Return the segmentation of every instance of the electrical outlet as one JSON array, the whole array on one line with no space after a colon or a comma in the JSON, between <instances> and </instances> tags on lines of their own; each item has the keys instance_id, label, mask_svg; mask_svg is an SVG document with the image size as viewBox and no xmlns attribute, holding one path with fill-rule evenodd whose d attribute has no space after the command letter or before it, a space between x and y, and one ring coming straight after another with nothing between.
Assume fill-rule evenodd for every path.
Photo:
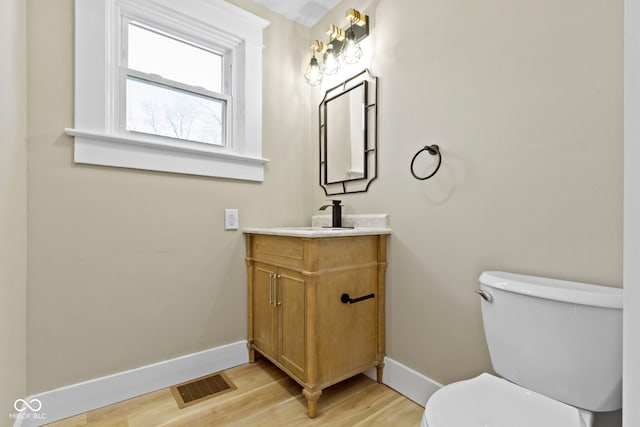
<instances>
[{"instance_id":1,"label":"electrical outlet","mask_svg":"<svg viewBox=\"0 0 640 427\"><path fill-rule=\"evenodd\" d=\"M238 209L225 209L224 215L225 221L225 230L237 230L239 227L239 222Z\"/></svg>"}]
</instances>

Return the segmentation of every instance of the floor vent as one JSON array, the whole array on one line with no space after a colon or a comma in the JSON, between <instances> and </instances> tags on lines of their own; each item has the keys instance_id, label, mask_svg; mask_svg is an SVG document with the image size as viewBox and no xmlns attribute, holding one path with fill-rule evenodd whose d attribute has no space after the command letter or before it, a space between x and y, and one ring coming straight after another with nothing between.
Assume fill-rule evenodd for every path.
<instances>
[{"instance_id":1,"label":"floor vent","mask_svg":"<svg viewBox=\"0 0 640 427\"><path fill-rule=\"evenodd\" d=\"M170 387L173 395L180 409L193 405L200 402L236 389L236 387L223 372L214 374L199 378L180 384Z\"/></svg>"}]
</instances>

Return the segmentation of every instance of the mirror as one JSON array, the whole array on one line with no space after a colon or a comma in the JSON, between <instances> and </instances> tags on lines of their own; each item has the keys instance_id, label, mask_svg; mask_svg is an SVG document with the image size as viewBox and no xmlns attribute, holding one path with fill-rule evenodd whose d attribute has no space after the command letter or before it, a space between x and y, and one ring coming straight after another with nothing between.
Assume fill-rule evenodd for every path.
<instances>
[{"instance_id":1,"label":"mirror","mask_svg":"<svg viewBox=\"0 0 640 427\"><path fill-rule=\"evenodd\" d=\"M327 160L325 164L326 170L325 183L329 184L356 179L366 178L365 167L365 141L366 117L364 113L366 102L366 81L346 92L326 101L326 115L325 140Z\"/></svg>"},{"instance_id":2,"label":"mirror","mask_svg":"<svg viewBox=\"0 0 640 427\"><path fill-rule=\"evenodd\" d=\"M377 79L367 69L359 74L328 90L319 107L320 138L320 183L327 196L347 193L366 192L371 182L377 178L377 154L376 150L377 140L377 107L376 103L377 93Z\"/></svg>"}]
</instances>

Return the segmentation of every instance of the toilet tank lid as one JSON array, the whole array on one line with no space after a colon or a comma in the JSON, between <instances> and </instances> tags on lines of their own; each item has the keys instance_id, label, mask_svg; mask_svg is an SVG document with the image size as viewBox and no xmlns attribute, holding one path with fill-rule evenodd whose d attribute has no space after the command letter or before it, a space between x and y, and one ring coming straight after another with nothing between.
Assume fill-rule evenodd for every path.
<instances>
[{"instance_id":1,"label":"toilet tank lid","mask_svg":"<svg viewBox=\"0 0 640 427\"><path fill-rule=\"evenodd\" d=\"M605 308L622 309L623 303L623 289L617 288L555 279L542 277L525 275L499 271L485 271L480 276L479 280L481 284L506 291L547 299L571 303Z\"/></svg>"}]
</instances>

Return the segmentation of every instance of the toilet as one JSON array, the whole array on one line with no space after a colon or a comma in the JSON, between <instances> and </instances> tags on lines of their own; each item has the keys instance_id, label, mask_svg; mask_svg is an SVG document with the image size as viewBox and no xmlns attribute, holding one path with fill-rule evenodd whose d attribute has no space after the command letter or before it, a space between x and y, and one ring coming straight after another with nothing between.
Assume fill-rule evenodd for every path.
<instances>
[{"instance_id":1,"label":"toilet","mask_svg":"<svg viewBox=\"0 0 640 427\"><path fill-rule=\"evenodd\" d=\"M620 410L622 403L622 289L497 271L482 272L479 280L483 323L493 369L500 377L488 373L444 386L432 395L427 402L421 423L423 427L592 427L593 413Z\"/></svg>"}]
</instances>

